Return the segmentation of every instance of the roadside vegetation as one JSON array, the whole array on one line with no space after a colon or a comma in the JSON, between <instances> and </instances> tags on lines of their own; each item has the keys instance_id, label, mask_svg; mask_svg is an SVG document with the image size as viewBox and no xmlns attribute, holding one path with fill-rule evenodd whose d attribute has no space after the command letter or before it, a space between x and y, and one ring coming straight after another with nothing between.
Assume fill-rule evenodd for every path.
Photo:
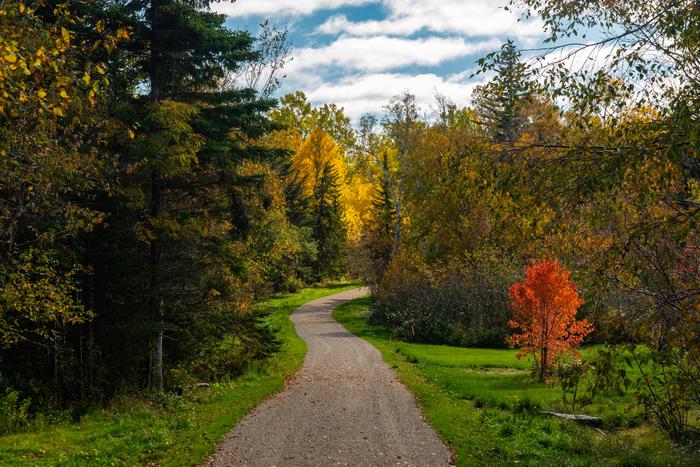
<instances>
[{"instance_id":1,"label":"roadside vegetation","mask_svg":"<svg viewBox=\"0 0 700 467\"><path fill-rule=\"evenodd\" d=\"M438 93L429 110L408 90L354 121L333 102L312 102L300 91L276 98L291 49L288 32L264 21L257 32L232 29L225 16L212 12L213 0L2 0L0 4L0 430L0 455L72 462L149 462L199 458L236 418L280 385L302 359L282 310L263 319L254 304L273 295L353 276L373 292L371 322L391 330L365 329L422 400L433 423L466 460L496 461L660 463L694 459L700 436L700 4L697 0L501 0L511 8L539 21L547 39L528 49L504 36L503 46L461 69L479 75L472 94L455 103ZM603 419L605 433L540 417L540 407L572 412L584 409ZM511 363L509 346L518 347L522 361ZM539 384L527 379L534 366Z\"/></svg>"},{"instance_id":2,"label":"roadside vegetation","mask_svg":"<svg viewBox=\"0 0 700 467\"><path fill-rule=\"evenodd\" d=\"M667 436L653 427L653 419L647 419L631 391L623 390L597 395L595 401L577 412L602 417L602 428L589 427L541 414L542 410L567 410L568 405L563 403L559 385L539 382L537 376L530 373L532 361L516 359L517 350L469 348L404 342L396 337L392 331L369 321L370 296L342 304L332 315L351 332L376 346L385 360L399 375L401 381L413 392L421 409L430 423L454 451L458 465L499 465L520 463L531 465L698 465L700 456L689 447L676 444ZM594 346L583 349L584 360L592 358L603 346Z\"/></svg>"},{"instance_id":3,"label":"roadside vegetation","mask_svg":"<svg viewBox=\"0 0 700 467\"><path fill-rule=\"evenodd\" d=\"M533 356L540 381L557 381L570 401L568 413L586 401L582 385L589 376L597 378L593 394L602 386L630 387L652 428L693 450L700 436L700 165L700 76L697 60L700 50L700 3L686 0L583 2L575 0L512 0L506 3L542 21L548 38L541 47L522 51L512 40L477 62L486 83L475 88L469 105L461 106L437 95L432 117L426 117L415 96L408 92L392 99L381 122L369 116L362 120L359 140L378 185L362 250L366 254L359 272L375 296L370 318L406 341L478 348L518 347L520 356ZM454 392L483 399L489 395L469 393L474 377L467 368L460 379L430 369L430 376ZM583 344L622 345L592 357L595 362L582 360L576 349ZM507 385L508 375L490 375ZM599 42L577 41L596 36Z\"/></svg>"},{"instance_id":4,"label":"roadside vegetation","mask_svg":"<svg viewBox=\"0 0 700 467\"><path fill-rule=\"evenodd\" d=\"M92 410L73 422L70 412L35 417L19 434L0 436L0 464L5 465L32 465L38 463L53 465L122 465L151 464L179 466L200 464L206 456L212 453L225 434L232 429L240 418L267 397L283 388L286 380L300 368L306 352L306 345L295 333L293 324L288 318L294 309L311 300L353 288L357 284L336 284L324 287L304 289L296 293L280 295L256 305L256 312L264 316L264 320L280 343L279 351L268 359L251 365L242 376L201 387L192 386L182 387L182 393L127 395L120 396L106 408Z\"/></svg>"}]
</instances>

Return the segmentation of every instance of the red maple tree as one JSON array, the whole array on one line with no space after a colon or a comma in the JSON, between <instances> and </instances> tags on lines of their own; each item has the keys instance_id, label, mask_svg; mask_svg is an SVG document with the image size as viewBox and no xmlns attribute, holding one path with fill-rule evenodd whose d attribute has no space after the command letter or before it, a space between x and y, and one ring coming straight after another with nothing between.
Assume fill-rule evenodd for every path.
<instances>
[{"instance_id":1,"label":"red maple tree","mask_svg":"<svg viewBox=\"0 0 700 467\"><path fill-rule=\"evenodd\" d=\"M511 287L509 294L512 300L510 306L513 312L513 318L509 323L509 327L521 331L508 337L508 343L513 347L519 347L518 359L532 354L540 380L544 381L549 367L553 360L568 350L577 348L583 340L595 327L586 320L576 321L576 314L583 301L579 296L574 283L570 279L570 271L560 265L558 261L544 258L525 269L525 278Z\"/></svg>"}]
</instances>

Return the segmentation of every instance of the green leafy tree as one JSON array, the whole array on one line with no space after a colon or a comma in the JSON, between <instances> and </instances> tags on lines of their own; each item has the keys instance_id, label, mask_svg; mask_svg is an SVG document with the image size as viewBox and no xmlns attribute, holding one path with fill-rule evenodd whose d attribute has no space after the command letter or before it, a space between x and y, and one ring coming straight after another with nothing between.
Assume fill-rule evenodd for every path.
<instances>
[{"instance_id":1,"label":"green leafy tree","mask_svg":"<svg viewBox=\"0 0 700 467\"><path fill-rule=\"evenodd\" d=\"M104 188L100 175L107 162L98 156L103 135L111 132L98 101L108 80L102 78L103 63L78 59L98 48L105 54L118 42L116 35L104 35L104 42L93 43L89 36L73 30L75 25L83 25L87 19L77 13L73 4L56 5L12 0L0 5L0 95L0 348L10 348L10 355L29 353L49 355L55 361L50 375L58 382L60 366L63 361L63 330L70 325L83 322L91 317L90 308L80 300L80 280L86 267L81 254L81 237L102 221L102 214L89 200L90 191Z\"/></svg>"}]
</instances>

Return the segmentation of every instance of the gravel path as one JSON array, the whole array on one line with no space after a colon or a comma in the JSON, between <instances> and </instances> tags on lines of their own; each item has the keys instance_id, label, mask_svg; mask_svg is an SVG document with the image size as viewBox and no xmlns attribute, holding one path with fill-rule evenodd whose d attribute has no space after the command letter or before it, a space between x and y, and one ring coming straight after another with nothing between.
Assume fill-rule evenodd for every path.
<instances>
[{"instance_id":1,"label":"gravel path","mask_svg":"<svg viewBox=\"0 0 700 467\"><path fill-rule=\"evenodd\" d=\"M395 375L383 361L378 350L363 340L347 332L330 314L333 308L344 302L365 295L367 290L356 289L309 302L295 311L292 317L297 332L309 345L304 367L286 389L263 403L240 421L236 427L224 440L209 464L214 466L235 465L285 466L348 465L359 466L388 465L436 466L450 465L451 453L422 417L411 394L397 380Z\"/></svg>"}]
</instances>

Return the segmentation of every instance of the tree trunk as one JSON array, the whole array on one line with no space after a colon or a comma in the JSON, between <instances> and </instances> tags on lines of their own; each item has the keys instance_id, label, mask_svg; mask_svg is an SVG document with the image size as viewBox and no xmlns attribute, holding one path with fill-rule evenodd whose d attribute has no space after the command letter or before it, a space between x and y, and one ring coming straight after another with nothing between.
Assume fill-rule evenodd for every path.
<instances>
[{"instance_id":1,"label":"tree trunk","mask_svg":"<svg viewBox=\"0 0 700 467\"><path fill-rule=\"evenodd\" d=\"M156 335L151 344L151 353L150 360L151 364L150 373L150 384L151 388L159 392L163 390L163 330L162 309L163 303L161 301L158 307L160 310L160 317L159 326Z\"/></svg>"},{"instance_id":2,"label":"tree trunk","mask_svg":"<svg viewBox=\"0 0 700 467\"><path fill-rule=\"evenodd\" d=\"M156 333L150 345L150 365L149 384L151 388L161 392L163 388L163 327L164 323L163 308L163 301L160 296L159 285L159 273L161 257L161 243L158 238L158 232L150 243L150 282L149 287L150 301L150 313L152 321L156 328ZM150 214L152 219L156 219L160 213L162 207L161 184L159 178L154 171L151 178L151 205Z\"/></svg>"},{"instance_id":3,"label":"tree trunk","mask_svg":"<svg viewBox=\"0 0 700 467\"><path fill-rule=\"evenodd\" d=\"M396 213L394 233L392 251L392 258L395 258L398 252L399 245L401 234L402 223L401 212L402 190L401 185L399 181L396 191L395 189L395 205Z\"/></svg>"},{"instance_id":4,"label":"tree trunk","mask_svg":"<svg viewBox=\"0 0 700 467\"><path fill-rule=\"evenodd\" d=\"M548 351L547 347L543 347L541 354L540 373L540 381L543 382L545 381L546 371L547 367Z\"/></svg>"},{"instance_id":5,"label":"tree trunk","mask_svg":"<svg viewBox=\"0 0 700 467\"><path fill-rule=\"evenodd\" d=\"M150 243L149 266L149 305L151 319L157 329L155 335L150 344L149 367L149 387L161 392L163 388L163 304L159 289L159 278L162 247L158 232L154 232L154 237ZM150 73L150 100L157 103L161 98L163 80L160 30L161 18L161 0L151 0L150 10L151 42ZM151 221L157 220L162 210L162 184L160 175L157 169L153 169L150 178L150 201L149 212Z\"/></svg>"}]
</instances>

